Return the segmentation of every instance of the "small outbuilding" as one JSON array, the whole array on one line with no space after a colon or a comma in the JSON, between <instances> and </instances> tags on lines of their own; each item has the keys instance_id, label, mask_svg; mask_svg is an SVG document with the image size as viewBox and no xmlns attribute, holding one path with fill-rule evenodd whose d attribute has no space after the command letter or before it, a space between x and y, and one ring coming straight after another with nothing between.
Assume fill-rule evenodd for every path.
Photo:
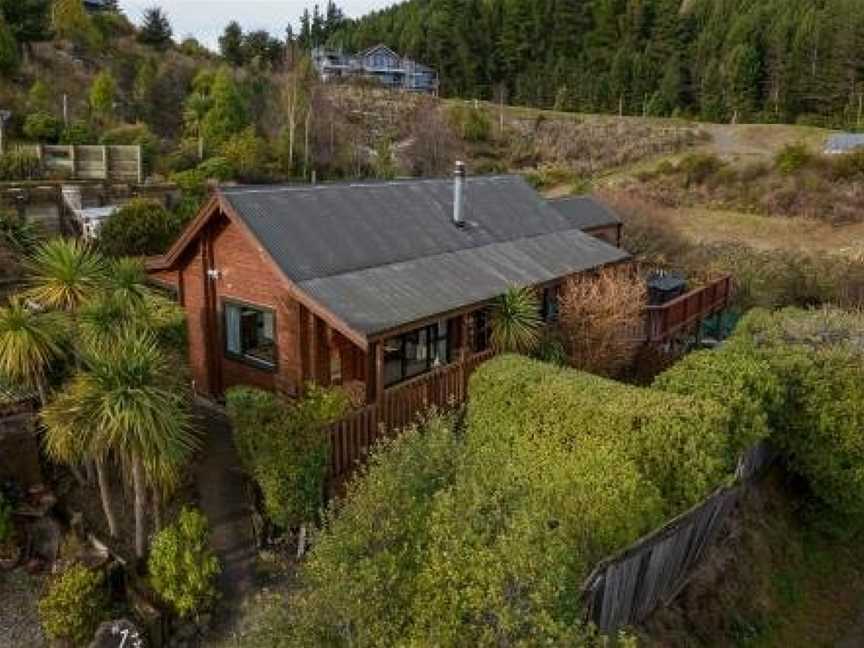
<instances>
[{"instance_id":1,"label":"small outbuilding","mask_svg":"<svg viewBox=\"0 0 864 648\"><path fill-rule=\"evenodd\" d=\"M848 133L840 133L829 136L826 141L824 152L827 155L836 155L849 153L859 149L864 149L864 134Z\"/></svg>"}]
</instances>

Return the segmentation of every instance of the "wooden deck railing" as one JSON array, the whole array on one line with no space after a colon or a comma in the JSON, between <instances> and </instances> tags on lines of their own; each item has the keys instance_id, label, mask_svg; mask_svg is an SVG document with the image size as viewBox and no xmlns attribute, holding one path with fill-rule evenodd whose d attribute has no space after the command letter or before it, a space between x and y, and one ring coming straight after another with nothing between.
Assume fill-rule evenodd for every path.
<instances>
[{"instance_id":1,"label":"wooden deck railing","mask_svg":"<svg viewBox=\"0 0 864 648\"><path fill-rule=\"evenodd\" d=\"M645 335L649 343L659 343L667 341L679 333L699 324L703 320L729 307L733 291L732 275L727 275L706 285L691 291L665 304L657 306L649 306L646 311Z\"/></svg>"},{"instance_id":2,"label":"wooden deck railing","mask_svg":"<svg viewBox=\"0 0 864 648\"><path fill-rule=\"evenodd\" d=\"M333 483L340 483L354 471L360 462L364 461L370 449L378 440L390 436L414 422L419 414L431 407L443 407L464 403L467 398L468 380L478 366L495 355L492 351L486 351L469 357L464 363L451 364L384 391L383 402L367 406L328 426L325 431L330 438L329 480Z\"/></svg>"}]
</instances>

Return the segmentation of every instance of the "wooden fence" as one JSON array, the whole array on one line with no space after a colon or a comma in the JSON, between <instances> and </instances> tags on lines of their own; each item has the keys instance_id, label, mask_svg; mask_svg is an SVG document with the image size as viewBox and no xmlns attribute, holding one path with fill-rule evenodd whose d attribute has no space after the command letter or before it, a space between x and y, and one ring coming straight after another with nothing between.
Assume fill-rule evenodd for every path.
<instances>
[{"instance_id":1,"label":"wooden fence","mask_svg":"<svg viewBox=\"0 0 864 648\"><path fill-rule=\"evenodd\" d=\"M91 145L78 146L72 145L20 145L18 149L36 156L40 162L42 174L48 177L57 177L66 179L115 181L141 184L143 180L143 163L141 146Z\"/></svg>"},{"instance_id":2,"label":"wooden fence","mask_svg":"<svg viewBox=\"0 0 864 648\"><path fill-rule=\"evenodd\" d=\"M601 632L609 633L644 620L657 608L672 601L687 584L691 575L717 537L743 493L749 488L755 476L776 459L776 453L763 442L748 453L739 463L736 484L719 489L705 501L622 551L598 564L582 586L582 598L586 613L586 621L593 621Z\"/></svg>"},{"instance_id":3,"label":"wooden fence","mask_svg":"<svg viewBox=\"0 0 864 648\"><path fill-rule=\"evenodd\" d=\"M468 358L465 362L446 366L385 391L382 402L370 405L328 426L326 432L330 437L329 481L336 484L341 483L364 461L371 447L380 439L390 436L414 422L419 414L431 407L445 407L466 402L468 380L478 366L492 357L494 352L486 351Z\"/></svg>"}]
</instances>

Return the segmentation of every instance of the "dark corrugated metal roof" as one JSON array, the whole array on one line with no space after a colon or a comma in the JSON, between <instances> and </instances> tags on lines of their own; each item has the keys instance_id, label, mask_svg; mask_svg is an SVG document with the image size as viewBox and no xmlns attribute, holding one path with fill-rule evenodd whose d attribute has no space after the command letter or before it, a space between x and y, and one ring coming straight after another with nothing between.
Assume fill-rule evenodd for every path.
<instances>
[{"instance_id":1,"label":"dark corrugated metal roof","mask_svg":"<svg viewBox=\"0 0 864 648\"><path fill-rule=\"evenodd\" d=\"M342 318L351 328L370 336L390 330L404 324L434 317L439 314L492 299L502 294L511 286L530 286L554 280L563 276L627 259L629 255L622 250L585 234L579 230L570 230L500 243L333 276L308 280L299 284L301 289Z\"/></svg>"},{"instance_id":2,"label":"dark corrugated metal roof","mask_svg":"<svg viewBox=\"0 0 864 648\"><path fill-rule=\"evenodd\" d=\"M550 199L549 204L562 215L584 230L621 224L620 218L607 207L590 197L584 196Z\"/></svg>"},{"instance_id":3,"label":"dark corrugated metal roof","mask_svg":"<svg viewBox=\"0 0 864 648\"><path fill-rule=\"evenodd\" d=\"M472 225L461 229L452 224L453 182L449 179L419 180L348 184L225 188L220 191L288 276L296 282L369 268L579 227L574 219L553 209L521 178L513 176L468 178L466 194L466 218Z\"/></svg>"},{"instance_id":4,"label":"dark corrugated metal roof","mask_svg":"<svg viewBox=\"0 0 864 648\"><path fill-rule=\"evenodd\" d=\"M627 253L581 232L587 213L607 212L595 202L583 200L580 208L560 211L539 196L521 177L509 176L467 178L465 215L467 226L459 228L452 222L453 180L445 179L318 185L222 188L220 193L290 279L357 332L370 335L496 297L513 285L533 285L627 258Z\"/></svg>"}]
</instances>

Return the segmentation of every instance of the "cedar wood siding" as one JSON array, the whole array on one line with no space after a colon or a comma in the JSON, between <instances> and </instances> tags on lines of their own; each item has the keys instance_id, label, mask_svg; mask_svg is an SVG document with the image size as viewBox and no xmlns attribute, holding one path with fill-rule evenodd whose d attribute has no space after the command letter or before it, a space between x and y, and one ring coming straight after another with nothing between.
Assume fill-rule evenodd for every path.
<instances>
[{"instance_id":1,"label":"cedar wood siding","mask_svg":"<svg viewBox=\"0 0 864 648\"><path fill-rule=\"evenodd\" d=\"M152 273L155 280L174 285L179 284L181 302L186 311L189 342L189 360L198 392L216 395L233 386L246 385L278 391L287 395L296 395L301 381L301 366L299 328L300 308L296 301L289 298L283 280L262 249L242 230L223 215L219 214L213 217L186 251L179 262L177 270ZM261 369L227 357L225 351L223 303L226 299L269 309L274 312L277 355L276 370ZM220 272L219 278L211 280L216 313L207 321L207 268L203 253L208 239L212 256L212 267ZM211 344L212 366L208 366L208 325L214 329Z\"/></svg>"}]
</instances>

